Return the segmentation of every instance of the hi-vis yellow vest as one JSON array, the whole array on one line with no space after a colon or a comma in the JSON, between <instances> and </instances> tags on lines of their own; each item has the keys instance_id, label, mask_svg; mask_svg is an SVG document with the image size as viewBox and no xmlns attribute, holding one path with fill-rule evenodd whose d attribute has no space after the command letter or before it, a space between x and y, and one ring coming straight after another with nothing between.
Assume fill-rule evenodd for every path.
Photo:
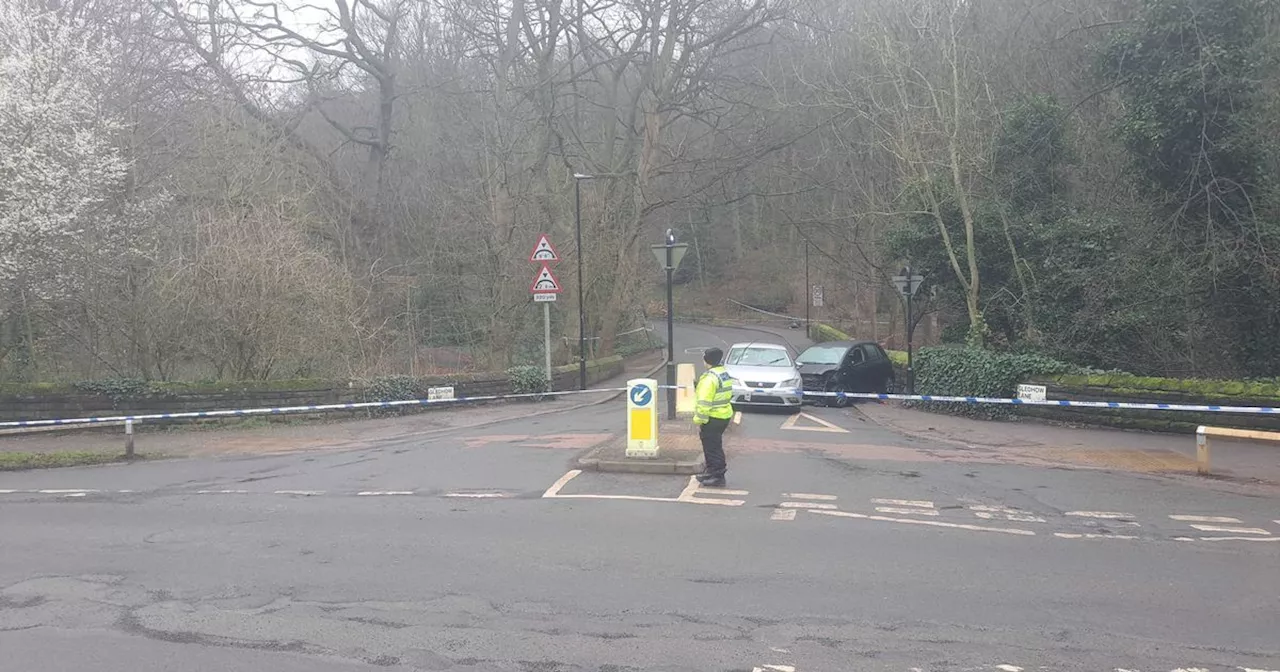
<instances>
[{"instance_id":1,"label":"hi-vis yellow vest","mask_svg":"<svg viewBox=\"0 0 1280 672\"><path fill-rule=\"evenodd\" d=\"M711 418L727 420L732 418L733 410L731 402L733 393L732 380L726 369L721 366L711 368L700 377L696 386L696 408L694 418L694 424L706 424Z\"/></svg>"}]
</instances>

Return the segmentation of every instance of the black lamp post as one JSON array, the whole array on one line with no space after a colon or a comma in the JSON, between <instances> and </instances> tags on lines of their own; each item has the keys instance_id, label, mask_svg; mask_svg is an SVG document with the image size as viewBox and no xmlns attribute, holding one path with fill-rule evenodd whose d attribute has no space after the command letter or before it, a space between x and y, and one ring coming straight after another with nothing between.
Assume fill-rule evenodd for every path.
<instances>
[{"instance_id":1,"label":"black lamp post","mask_svg":"<svg viewBox=\"0 0 1280 672\"><path fill-rule=\"evenodd\" d=\"M664 244L650 246L659 262L664 268L666 280L667 316L667 340L666 393L668 419L675 419L676 415L676 364L674 360L674 313L673 276L688 248L687 244L677 243L673 229L667 229Z\"/></svg>"},{"instance_id":2,"label":"black lamp post","mask_svg":"<svg viewBox=\"0 0 1280 672\"><path fill-rule=\"evenodd\" d=\"M575 181L575 231L577 262L577 283L579 323L579 367L580 389L585 390L588 384L587 375L587 352L586 319L584 295L583 275L584 259L580 205L580 185L583 180L591 180L594 176L576 173L572 176Z\"/></svg>"}]
</instances>

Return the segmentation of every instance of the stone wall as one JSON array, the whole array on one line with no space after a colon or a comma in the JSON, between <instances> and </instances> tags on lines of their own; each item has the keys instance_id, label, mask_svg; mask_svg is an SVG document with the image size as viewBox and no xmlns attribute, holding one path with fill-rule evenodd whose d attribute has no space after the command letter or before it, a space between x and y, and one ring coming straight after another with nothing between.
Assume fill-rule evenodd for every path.
<instances>
[{"instance_id":1,"label":"stone wall","mask_svg":"<svg viewBox=\"0 0 1280 672\"><path fill-rule=\"evenodd\" d=\"M87 393L74 386L46 385L6 385L0 389L0 421L90 417L107 415L168 413L213 410L351 403L372 401L362 381L318 380L260 381L197 384L191 383L162 383L151 385L145 394L131 394L127 390ZM454 386L456 396L467 397L502 395L510 392L510 384L506 373L475 373L418 378L421 387ZM588 362L588 380L591 385L619 375L625 370L622 357L610 357ZM577 364L553 368L553 390L577 389L579 376ZM349 413L366 414L366 409Z\"/></svg>"}]
</instances>

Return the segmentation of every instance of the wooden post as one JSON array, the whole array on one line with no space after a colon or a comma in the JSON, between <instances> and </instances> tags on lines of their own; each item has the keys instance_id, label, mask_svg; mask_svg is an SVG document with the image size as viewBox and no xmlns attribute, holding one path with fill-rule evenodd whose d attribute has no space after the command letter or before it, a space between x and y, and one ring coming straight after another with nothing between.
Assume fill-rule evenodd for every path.
<instances>
[{"instance_id":1,"label":"wooden post","mask_svg":"<svg viewBox=\"0 0 1280 672\"><path fill-rule=\"evenodd\" d=\"M135 456L135 447L133 421L130 419L125 419L125 455L126 459L133 459Z\"/></svg>"},{"instance_id":2,"label":"wooden post","mask_svg":"<svg viewBox=\"0 0 1280 672\"><path fill-rule=\"evenodd\" d=\"M1197 460L1198 466L1197 470L1199 475L1210 475L1210 451L1209 440L1204 426L1200 426L1197 430L1196 438L1197 444Z\"/></svg>"}]
</instances>

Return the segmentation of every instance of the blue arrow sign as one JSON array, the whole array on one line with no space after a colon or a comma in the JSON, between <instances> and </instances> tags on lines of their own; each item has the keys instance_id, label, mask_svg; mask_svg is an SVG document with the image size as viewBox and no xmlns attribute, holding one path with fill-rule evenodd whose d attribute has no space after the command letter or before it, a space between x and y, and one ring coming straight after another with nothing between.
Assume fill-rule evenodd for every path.
<instances>
[{"instance_id":1,"label":"blue arrow sign","mask_svg":"<svg viewBox=\"0 0 1280 672\"><path fill-rule=\"evenodd\" d=\"M631 402L637 406L646 406L651 403L653 395L651 387L643 385L636 385L630 389L629 395Z\"/></svg>"}]
</instances>

